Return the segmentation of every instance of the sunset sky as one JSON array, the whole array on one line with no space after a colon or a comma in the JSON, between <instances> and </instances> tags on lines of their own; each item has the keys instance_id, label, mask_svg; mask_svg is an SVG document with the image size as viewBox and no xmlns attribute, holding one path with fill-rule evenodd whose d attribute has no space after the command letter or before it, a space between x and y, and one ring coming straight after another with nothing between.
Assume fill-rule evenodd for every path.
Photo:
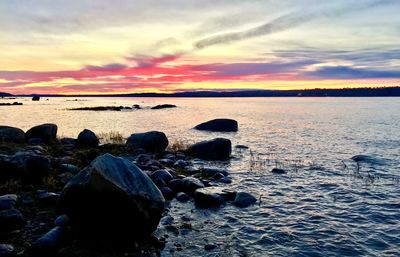
<instances>
[{"instance_id":1,"label":"sunset sky","mask_svg":"<svg viewBox=\"0 0 400 257\"><path fill-rule=\"evenodd\" d=\"M400 86L400 0L262 0L258 1L228 0L163 0L159 1L107 0L0 0L0 91L17 94L44 93L73 94L97 93L162 92L205 90L274 89L331 88L376 86Z\"/></svg>"}]
</instances>

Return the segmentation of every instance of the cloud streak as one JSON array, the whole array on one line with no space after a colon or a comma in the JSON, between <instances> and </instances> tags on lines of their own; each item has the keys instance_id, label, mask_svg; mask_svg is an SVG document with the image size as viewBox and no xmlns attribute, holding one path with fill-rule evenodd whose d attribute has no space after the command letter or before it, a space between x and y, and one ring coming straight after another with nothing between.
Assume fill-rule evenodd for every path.
<instances>
[{"instance_id":1,"label":"cloud streak","mask_svg":"<svg viewBox=\"0 0 400 257\"><path fill-rule=\"evenodd\" d=\"M195 49L202 49L216 45L226 44L257 37L264 36L294 28L321 17L330 17L347 14L356 11L360 11L379 6L385 5L393 2L393 0L373 0L373 1L353 3L351 6L339 7L329 9L304 12L305 11L297 12L293 12L279 17L271 21L256 27L241 31L219 34L196 41L193 45Z\"/></svg>"}]
</instances>

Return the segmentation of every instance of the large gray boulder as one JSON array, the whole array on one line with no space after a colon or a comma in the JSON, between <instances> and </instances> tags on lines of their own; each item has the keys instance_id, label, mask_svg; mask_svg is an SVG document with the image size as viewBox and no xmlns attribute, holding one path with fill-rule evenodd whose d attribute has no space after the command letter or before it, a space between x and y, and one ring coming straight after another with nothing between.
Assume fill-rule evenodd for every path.
<instances>
[{"instance_id":1,"label":"large gray boulder","mask_svg":"<svg viewBox=\"0 0 400 257\"><path fill-rule=\"evenodd\" d=\"M6 142L19 143L23 143L25 140L25 132L22 130L18 128L7 126L0 126L0 142Z\"/></svg>"},{"instance_id":2,"label":"large gray boulder","mask_svg":"<svg viewBox=\"0 0 400 257\"><path fill-rule=\"evenodd\" d=\"M53 124L44 124L33 127L26 132L26 138L29 142L30 139L37 138L41 139L44 143L48 144L52 143L56 141L57 132L58 128L57 125Z\"/></svg>"},{"instance_id":3,"label":"large gray boulder","mask_svg":"<svg viewBox=\"0 0 400 257\"><path fill-rule=\"evenodd\" d=\"M89 148L98 146L99 142L99 140L95 133L93 131L86 129L85 129L81 132L80 132L76 141L76 146L82 148Z\"/></svg>"},{"instance_id":4,"label":"large gray boulder","mask_svg":"<svg viewBox=\"0 0 400 257\"><path fill-rule=\"evenodd\" d=\"M200 130L210 131L219 132L234 132L238 131L238 124L236 120L230 119L215 119L208 121L195 126L195 129Z\"/></svg>"},{"instance_id":5,"label":"large gray boulder","mask_svg":"<svg viewBox=\"0 0 400 257\"><path fill-rule=\"evenodd\" d=\"M136 149L140 148L150 152L157 152L164 151L168 145L169 144L168 139L164 133L163 132L155 131L151 131L149 132L132 134L127 140L126 144L131 147Z\"/></svg>"},{"instance_id":6,"label":"large gray boulder","mask_svg":"<svg viewBox=\"0 0 400 257\"><path fill-rule=\"evenodd\" d=\"M59 204L60 210L71 218L71 225L76 232L83 238L121 239L143 237L149 236L157 227L163 211L165 201L161 193L149 177L135 165L125 159L113 156L108 153L98 157L89 165L68 182L64 188L59 200Z\"/></svg>"},{"instance_id":7,"label":"large gray boulder","mask_svg":"<svg viewBox=\"0 0 400 257\"><path fill-rule=\"evenodd\" d=\"M231 153L232 149L231 142L229 139L219 138L207 141L203 141L192 145L188 148L187 153L188 154L195 157L206 160L226 160L230 158Z\"/></svg>"}]
</instances>

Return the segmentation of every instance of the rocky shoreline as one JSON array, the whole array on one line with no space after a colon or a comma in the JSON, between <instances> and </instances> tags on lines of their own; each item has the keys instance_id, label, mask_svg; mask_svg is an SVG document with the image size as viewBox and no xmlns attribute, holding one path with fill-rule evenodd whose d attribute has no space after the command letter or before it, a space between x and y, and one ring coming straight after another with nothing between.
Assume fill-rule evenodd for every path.
<instances>
[{"instance_id":1,"label":"rocky shoreline","mask_svg":"<svg viewBox=\"0 0 400 257\"><path fill-rule=\"evenodd\" d=\"M220 208L229 203L242 209L258 202L256 197L246 192L237 192L230 190L222 190L218 185L232 183L228 170L209 166L206 161L228 161L231 155L232 147L230 139L220 138L199 142L189 146L171 145L166 135L159 131L132 134L125 143L100 144L100 140L94 132L87 129L83 130L76 138L57 138L57 124L43 124L32 128L25 132L20 129L6 126L0 126L0 235L0 256L159 256L168 240L168 235L156 237L154 233L163 217L167 214L170 201L178 201L184 203L193 202L198 209ZM225 119L217 119L202 124L199 129L211 131L238 131L237 121ZM215 245L204 245L204 251L215 249ZM191 225L184 223L183 228L191 230ZM176 244L176 251L182 250L182 245Z\"/></svg>"}]
</instances>

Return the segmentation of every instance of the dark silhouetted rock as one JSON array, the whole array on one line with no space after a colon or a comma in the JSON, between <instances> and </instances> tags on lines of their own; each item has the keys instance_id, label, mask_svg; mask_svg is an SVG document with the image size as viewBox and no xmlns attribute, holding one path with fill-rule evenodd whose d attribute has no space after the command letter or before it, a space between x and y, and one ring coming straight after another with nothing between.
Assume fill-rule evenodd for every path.
<instances>
[{"instance_id":1,"label":"dark silhouetted rock","mask_svg":"<svg viewBox=\"0 0 400 257\"><path fill-rule=\"evenodd\" d=\"M2 231L3 232L7 232L16 230L21 229L24 225L25 224L24 219L22 214L19 210L15 209L10 209L6 210L0 211L0 227Z\"/></svg>"},{"instance_id":2,"label":"dark silhouetted rock","mask_svg":"<svg viewBox=\"0 0 400 257\"><path fill-rule=\"evenodd\" d=\"M32 97L32 101L39 101L40 100L40 96L35 95Z\"/></svg>"},{"instance_id":3,"label":"dark silhouetted rock","mask_svg":"<svg viewBox=\"0 0 400 257\"><path fill-rule=\"evenodd\" d=\"M12 106L19 105L23 105L23 103L15 102L11 103L0 103L0 106Z\"/></svg>"},{"instance_id":4,"label":"dark silhouetted rock","mask_svg":"<svg viewBox=\"0 0 400 257\"><path fill-rule=\"evenodd\" d=\"M237 121L230 119L215 119L200 124L195 127L195 129L200 130L210 131L219 132L234 132L238 131L238 125Z\"/></svg>"},{"instance_id":5,"label":"dark silhouetted rock","mask_svg":"<svg viewBox=\"0 0 400 257\"><path fill-rule=\"evenodd\" d=\"M59 167L59 172L62 173L68 172L72 174L77 174L79 172L79 168L72 164L60 164Z\"/></svg>"},{"instance_id":6,"label":"dark silhouetted rock","mask_svg":"<svg viewBox=\"0 0 400 257\"><path fill-rule=\"evenodd\" d=\"M182 179L181 179L177 178L179 179L174 179L170 181L169 187L175 192L178 192L183 191L184 187L184 183L183 183Z\"/></svg>"},{"instance_id":7,"label":"dark silhouetted rock","mask_svg":"<svg viewBox=\"0 0 400 257\"><path fill-rule=\"evenodd\" d=\"M65 215L61 215L56 218L54 222L55 226L69 226L70 224L70 219L67 215L63 214Z\"/></svg>"},{"instance_id":8,"label":"dark silhouetted rock","mask_svg":"<svg viewBox=\"0 0 400 257\"><path fill-rule=\"evenodd\" d=\"M231 146L231 141L228 139L221 138L217 138L212 140L207 141L203 141L192 145L188 148L187 153L188 154L195 157L202 159L209 160L226 160L230 158L231 152L232 151Z\"/></svg>"},{"instance_id":9,"label":"dark silhouetted rock","mask_svg":"<svg viewBox=\"0 0 400 257\"><path fill-rule=\"evenodd\" d=\"M61 226L57 226L42 236L32 244L28 251L29 256L40 257L52 257L57 256L58 251L63 247L68 245L72 240L72 233L70 227Z\"/></svg>"},{"instance_id":10,"label":"dark silhouetted rock","mask_svg":"<svg viewBox=\"0 0 400 257\"><path fill-rule=\"evenodd\" d=\"M216 249L217 247L217 245L213 244L208 244L204 246L204 248L206 251L210 251Z\"/></svg>"},{"instance_id":11,"label":"dark silhouetted rock","mask_svg":"<svg viewBox=\"0 0 400 257\"><path fill-rule=\"evenodd\" d=\"M271 171L272 173L277 174L284 174L287 172L283 169L279 168L273 168Z\"/></svg>"},{"instance_id":12,"label":"dark silhouetted rock","mask_svg":"<svg viewBox=\"0 0 400 257\"><path fill-rule=\"evenodd\" d=\"M173 179L175 178L166 170L164 169L160 169L162 170L158 170L152 173L151 176L154 179L159 178L166 182L167 183L168 183Z\"/></svg>"},{"instance_id":13,"label":"dark silhouetted rock","mask_svg":"<svg viewBox=\"0 0 400 257\"><path fill-rule=\"evenodd\" d=\"M0 142L4 142L21 143L25 142L25 132L22 130L18 128L7 126L0 126Z\"/></svg>"},{"instance_id":14,"label":"dark silhouetted rock","mask_svg":"<svg viewBox=\"0 0 400 257\"><path fill-rule=\"evenodd\" d=\"M9 244L0 244L0 257L12 257L16 256L16 254L13 246Z\"/></svg>"},{"instance_id":15,"label":"dark silhouetted rock","mask_svg":"<svg viewBox=\"0 0 400 257\"><path fill-rule=\"evenodd\" d=\"M88 166L75 176L64 188L59 201L61 211L70 217L72 227L83 239L92 238L106 238L112 240L121 240L133 237L147 237L156 229L161 217L164 207L164 199L161 193L156 186L146 174L136 166L127 160L122 158L115 157L109 154L105 154L98 157Z\"/></svg>"},{"instance_id":16,"label":"dark silhouetted rock","mask_svg":"<svg viewBox=\"0 0 400 257\"><path fill-rule=\"evenodd\" d=\"M214 167L203 167L201 170L203 176L212 177L219 173L223 175L224 176L228 176L229 174L225 169Z\"/></svg>"},{"instance_id":17,"label":"dark silhouetted rock","mask_svg":"<svg viewBox=\"0 0 400 257\"><path fill-rule=\"evenodd\" d=\"M152 109L160 109L173 108L177 107L176 105L168 104L160 104L162 105L157 105L151 108Z\"/></svg>"},{"instance_id":18,"label":"dark silhouetted rock","mask_svg":"<svg viewBox=\"0 0 400 257\"><path fill-rule=\"evenodd\" d=\"M217 207L221 205L225 202L223 197L220 195L207 188L202 188L204 189L199 189L195 191L194 196L195 205L201 208L206 208Z\"/></svg>"},{"instance_id":19,"label":"dark silhouetted rock","mask_svg":"<svg viewBox=\"0 0 400 257\"><path fill-rule=\"evenodd\" d=\"M76 146L82 148L89 148L98 146L99 142L99 140L95 133L90 130L86 129L85 129L81 132L80 132L76 141Z\"/></svg>"},{"instance_id":20,"label":"dark silhouetted rock","mask_svg":"<svg viewBox=\"0 0 400 257\"><path fill-rule=\"evenodd\" d=\"M69 109L69 110L80 111L116 111L129 110L133 109L131 107L117 106L98 106L94 107L82 107Z\"/></svg>"},{"instance_id":21,"label":"dark silhouetted rock","mask_svg":"<svg viewBox=\"0 0 400 257\"><path fill-rule=\"evenodd\" d=\"M176 199L181 202L186 202L190 200L190 198L186 193L182 192L178 192L176 196Z\"/></svg>"},{"instance_id":22,"label":"dark silhouetted rock","mask_svg":"<svg viewBox=\"0 0 400 257\"><path fill-rule=\"evenodd\" d=\"M127 140L126 144L131 147L136 149L140 148L150 152L160 152L165 150L168 145L168 139L164 133L163 132L155 131L151 131L149 132L132 134Z\"/></svg>"},{"instance_id":23,"label":"dark silhouetted rock","mask_svg":"<svg viewBox=\"0 0 400 257\"><path fill-rule=\"evenodd\" d=\"M6 194L8 195L4 195L0 196L0 210L5 210L14 208L15 204L16 205L18 198L19 197L15 194Z\"/></svg>"},{"instance_id":24,"label":"dark silhouetted rock","mask_svg":"<svg viewBox=\"0 0 400 257\"><path fill-rule=\"evenodd\" d=\"M59 196L59 194L57 193L49 192L42 190L38 190L37 194L37 198L40 203L47 206L55 206L58 200Z\"/></svg>"},{"instance_id":25,"label":"dark silhouetted rock","mask_svg":"<svg viewBox=\"0 0 400 257\"><path fill-rule=\"evenodd\" d=\"M39 138L43 140L47 145L56 141L57 131L57 125L53 124L43 124L34 127L30 129L26 132L26 139L28 140L34 138Z\"/></svg>"},{"instance_id":26,"label":"dark silhouetted rock","mask_svg":"<svg viewBox=\"0 0 400 257\"><path fill-rule=\"evenodd\" d=\"M385 163L385 161L384 160L374 156L366 155L356 155L350 158L356 162L365 163L375 165L384 165Z\"/></svg>"},{"instance_id":27,"label":"dark silhouetted rock","mask_svg":"<svg viewBox=\"0 0 400 257\"><path fill-rule=\"evenodd\" d=\"M244 192L240 192L236 194L236 197L233 203L235 205L239 207L247 207L256 203L257 201L257 199L252 195L248 193Z\"/></svg>"},{"instance_id":28,"label":"dark silhouetted rock","mask_svg":"<svg viewBox=\"0 0 400 257\"><path fill-rule=\"evenodd\" d=\"M25 151L20 151L11 156L11 161L17 168L18 173L21 174L22 179L25 184L41 184L44 178L50 174L51 168L51 164L49 158L38 154L33 151L27 150Z\"/></svg>"},{"instance_id":29,"label":"dark silhouetted rock","mask_svg":"<svg viewBox=\"0 0 400 257\"><path fill-rule=\"evenodd\" d=\"M164 187L159 190L161 191L163 195L166 200L171 200L175 197L175 193L168 187Z\"/></svg>"}]
</instances>

